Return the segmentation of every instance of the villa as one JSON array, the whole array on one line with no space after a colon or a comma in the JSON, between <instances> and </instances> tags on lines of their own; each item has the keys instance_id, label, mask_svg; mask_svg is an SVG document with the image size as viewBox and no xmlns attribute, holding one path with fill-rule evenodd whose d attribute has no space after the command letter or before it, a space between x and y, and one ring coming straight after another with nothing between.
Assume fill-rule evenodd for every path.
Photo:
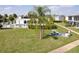
<instances>
[{"instance_id":1,"label":"villa","mask_svg":"<svg viewBox=\"0 0 79 59\"><path fill-rule=\"evenodd\" d=\"M31 19L27 18L23 18L19 16L19 17L16 18L13 22L14 23L11 23L7 24L9 23L3 24L3 28L28 28L28 21Z\"/></svg>"},{"instance_id":2,"label":"villa","mask_svg":"<svg viewBox=\"0 0 79 59\"><path fill-rule=\"evenodd\" d=\"M55 22L56 21L63 21L65 18L65 16L63 15L54 15Z\"/></svg>"},{"instance_id":3,"label":"villa","mask_svg":"<svg viewBox=\"0 0 79 59\"><path fill-rule=\"evenodd\" d=\"M66 16L65 18L71 25L75 25L78 29L79 27L79 15L73 15L69 16Z\"/></svg>"}]
</instances>

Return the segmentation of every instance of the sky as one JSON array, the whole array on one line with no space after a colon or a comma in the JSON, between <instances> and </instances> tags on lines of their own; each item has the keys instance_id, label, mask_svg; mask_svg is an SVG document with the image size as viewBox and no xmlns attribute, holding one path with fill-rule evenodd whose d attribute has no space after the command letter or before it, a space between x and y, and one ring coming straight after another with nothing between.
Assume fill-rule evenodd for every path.
<instances>
[{"instance_id":1,"label":"sky","mask_svg":"<svg viewBox=\"0 0 79 59\"><path fill-rule=\"evenodd\" d=\"M28 12L33 10L34 5L0 5L0 14L11 14L16 13L18 15L26 15ZM60 15L78 15L79 13L79 5L51 5L47 7L51 10L52 15L53 14Z\"/></svg>"}]
</instances>

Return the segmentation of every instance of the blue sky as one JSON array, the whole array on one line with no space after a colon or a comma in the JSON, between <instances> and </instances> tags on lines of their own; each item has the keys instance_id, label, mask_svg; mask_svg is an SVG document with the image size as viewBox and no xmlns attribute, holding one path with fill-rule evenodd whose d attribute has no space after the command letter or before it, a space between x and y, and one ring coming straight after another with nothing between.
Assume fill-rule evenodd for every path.
<instances>
[{"instance_id":1,"label":"blue sky","mask_svg":"<svg viewBox=\"0 0 79 59\"><path fill-rule=\"evenodd\" d=\"M10 14L15 13L19 15L25 14L24 15L28 13L29 11L33 10L33 7L35 6L31 5L0 5L0 14ZM52 5L48 6L49 8L50 10L51 8L52 14L63 15L78 15L79 13L79 5Z\"/></svg>"},{"instance_id":2,"label":"blue sky","mask_svg":"<svg viewBox=\"0 0 79 59\"><path fill-rule=\"evenodd\" d=\"M79 15L79 5L56 5L48 7L50 8L53 14L66 15Z\"/></svg>"},{"instance_id":3,"label":"blue sky","mask_svg":"<svg viewBox=\"0 0 79 59\"><path fill-rule=\"evenodd\" d=\"M11 14L15 13L19 15L23 15L24 13L24 15L28 13L29 10L30 12L33 8L33 6L29 5L0 5L0 14Z\"/></svg>"}]
</instances>

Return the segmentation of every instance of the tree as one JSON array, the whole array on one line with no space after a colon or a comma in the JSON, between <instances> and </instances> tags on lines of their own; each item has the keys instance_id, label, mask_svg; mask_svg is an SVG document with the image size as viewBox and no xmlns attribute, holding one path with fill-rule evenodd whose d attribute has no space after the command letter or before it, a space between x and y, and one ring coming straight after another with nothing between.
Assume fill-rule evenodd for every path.
<instances>
[{"instance_id":1,"label":"tree","mask_svg":"<svg viewBox=\"0 0 79 59\"><path fill-rule=\"evenodd\" d=\"M0 28L2 28L2 24L3 20L2 18L4 17L0 14Z\"/></svg>"},{"instance_id":2,"label":"tree","mask_svg":"<svg viewBox=\"0 0 79 59\"><path fill-rule=\"evenodd\" d=\"M37 15L34 11L30 11L29 13L28 11L28 16L29 16L31 20L30 21L30 26L34 24L35 24L37 16Z\"/></svg>"},{"instance_id":3,"label":"tree","mask_svg":"<svg viewBox=\"0 0 79 59\"><path fill-rule=\"evenodd\" d=\"M8 19L8 15L6 14L4 14L3 19L3 21L4 23L10 21Z\"/></svg>"},{"instance_id":4,"label":"tree","mask_svg":"<svg viewBox=\"0 0 79 59\"><path fill-rule=\"evenodd\" d=\"M3 17L0 13L0 19L3 18Z\"/></svg>"},{"instance_id":5,"label":"tree","mask_svg":"<svg viewBox=\"0 0 79 59\"><path fill-rule=\"evenodd\" d=\"M13 25L13 21L15 20L15 17L12 16L14 15L9 15L8 19L12 22Z\"/></svg>"},{"instance_id":6,"label":"tree","mask_svg":"<svg viewBox=\"0 0 79 59\"><path fill-rule=\"evenodd\" d=\"M0 13L0 23L3 22L3 18L2 20L3 17Z\"/></svg>"},{"instance_id":7,"label":"tree","mask_svg":"<svg viewBox=\"0 0 79 59\"><path fill-rule=\"evenodd\" d=\"M49 20L46 18L47 13L48 14L50 14L50 9L48 7L44 6L35 6L33 11L30 12L31 19L32 21L33 17L36 17L38 19L40 27L40 39L44 38L43 37L44 27L43 29L45 21ZM32 13L32 17L31 15ZM29 14L29 13L28 12L28 14Z\"/></svg>"},{"instance_id":8,"label":"tree","mask_svg":"<svg viewBox=\"0 0 79 59\"><path fill-rule=\"evenodd\" d=\"M13 16L15 18L17 18L17 14L14 13Z\"/></svg>"},{"instance_id":9,"label":"tree","mask_svg":"<svg viewBox=\"0 0 79 59\"><path fill-rule=\"evenodd\" d=\"M3 15L6 17L8 17L8 15L6 14Z\"/></svg>"}]
</instances>

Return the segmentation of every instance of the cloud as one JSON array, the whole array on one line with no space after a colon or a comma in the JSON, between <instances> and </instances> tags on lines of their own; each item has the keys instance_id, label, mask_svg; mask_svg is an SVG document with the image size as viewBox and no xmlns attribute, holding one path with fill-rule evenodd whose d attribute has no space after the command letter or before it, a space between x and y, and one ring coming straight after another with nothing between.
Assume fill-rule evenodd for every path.
<instances>
[{"instance_id":1,"label":"cloud","mask_svg":"<svg viewBox=\"0 0 79 59\"><path fill-rule=\"evenodd\" d=\"M61 8L71 8L75 6L76 5L52 5L54 6L49 6L49 9L53 10L51 9L56 10L57 10Z\"/></svg>"},{"instance_id":2,"label":"cloud","mask_svg":"<svg viewBox=\"0 0 79 59\"><path fill-rule=\"evenodd\" d=\"M8 6L6 7L2 6L4 7L0 7L1 8L0 12L1 11L0 13L3 14L12 14L13 8Z\"/></svg>"},{"instance_id":3,"label":"cloud","mask_svg":"<svg viewBox=\"0 0 79 59\"><path fill-rule=\"evenodd\" d=\"M60 7L56 5L57 6L49 6L49 9L54 10L55 9L59 9Z\"/></svg>"},{"instance_id":4,"label":"cloud","mask_svg":"<svg viewBox=\"0 0 79 59\"><path fill-rule=\"evenodd\" d=\"M49 6L49 9L51 9L52 14L64 15L71 14L76 12L77 13L77 11L75 11L75 7L74 9L75 5L52 5L54 6Z\"/></svg>"},{"instance_id":5,"label":"cloud","mask_svg":"<svg viewBox=\"0 0 79 59\"><path fill-rule=\"evenodd\" d=\"M5 7L4 10L8 10L12 9L12 7Z\"/></svg>"},{"instance_id":6,"label":"cloud","mask_svg":"<svg viewBox=\"0 0 79 59\"><path fill-rule=\"evenodd\" d=\"M59 5L59 7L63 7L68 8L74 7L76 5Z\"/></svg>"}]
</instances>

